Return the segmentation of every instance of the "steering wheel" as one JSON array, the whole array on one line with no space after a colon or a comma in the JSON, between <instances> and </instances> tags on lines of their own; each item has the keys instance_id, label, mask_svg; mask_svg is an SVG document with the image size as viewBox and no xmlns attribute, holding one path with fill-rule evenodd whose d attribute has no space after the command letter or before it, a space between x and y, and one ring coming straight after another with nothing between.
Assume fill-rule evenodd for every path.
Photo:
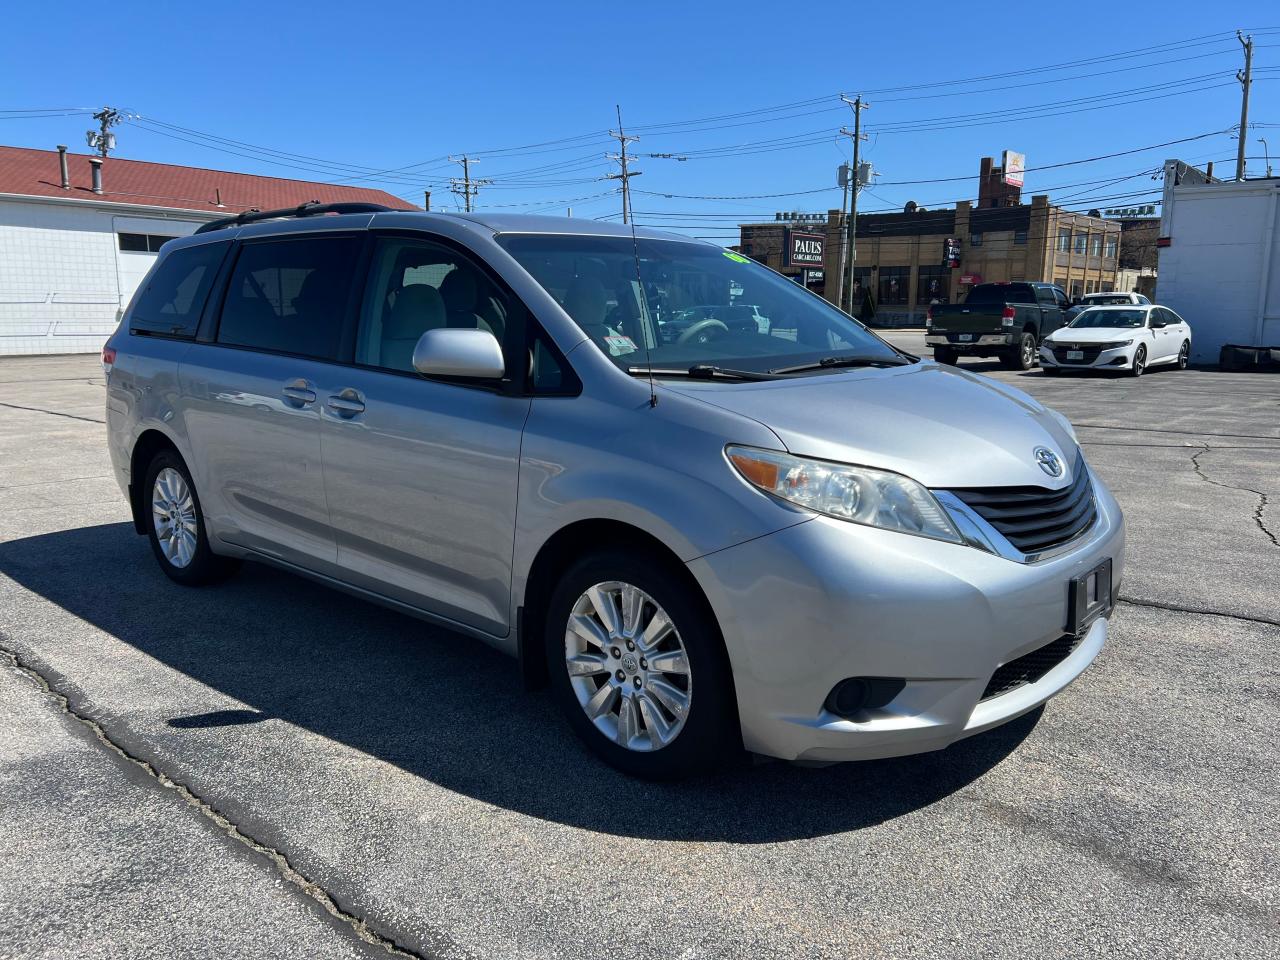
<instances>
[{"instance_id":1,"label":"steering wheel","mask_svg":"<svg viewBox=\"0 0 1280 960\"><path fill-rule=\"evenodd\" d=\"M712 318L707 318L693 324L677 338L676 344L696 343L701 344L708 343L728 332L727 326L719 320Z\"/></svg>"}]
</instances>

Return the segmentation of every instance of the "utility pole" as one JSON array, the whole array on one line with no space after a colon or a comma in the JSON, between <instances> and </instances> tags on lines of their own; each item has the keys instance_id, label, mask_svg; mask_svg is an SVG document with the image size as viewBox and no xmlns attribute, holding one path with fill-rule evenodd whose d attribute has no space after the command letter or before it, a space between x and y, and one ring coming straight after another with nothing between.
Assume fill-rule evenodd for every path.
<instances>
[{"instance_id":1,"label":"utility pole","mask_svg":"<svg viewBox=\"0 0 1280 960\"><path fill-rule=\"evenodd\" d=\"M1264 153L1266 168L1266 176L1269 180L1272 175L1272 168L1269 153L1269 147L1265 138L1258 138L1258 140L1264 147Z\"/></svg>"},{"instance_id":2,"label":"utility pole","mask_svg":"<svg viewBox=\"0 0 1280 960\"><path fill-rule=\"evenodd\" d=\"M99 121L99 131L95 132L91 130L87 132L87 141L89 146L97 150L103 159L107 158L109 150L115 147L115 136L109 132L111 127L119 123L121 118L118 112L113 108L105 107L100 111L93 114L93 119Z\"/></svg>"},{"instance_id":3,"label":"utility pole","mask_svg":"<svg viewBox=\"0 0 1280 960\"><path fill-rule=\"evenodd\" d=\"M1251 71L1253 44L1251 35L1245 36L1237 29L1237 37L1244 50L1245 62L1244 69L1237 72L1237 79L1242 87L1242 101L1238 145L1236 180L1242 182L1245 178L1245 169L1246 137L1248 122L1248 111L1251 80Z\"/></svg>"},{"instance_id":4,"label":"utility pole","mask_svg":"<svg viewBox=\"0 0 1280 960\"><path fill-rule=\"evenodd\" d=\"M465 212L472 212L472 198L478 195L480 186L492 184L493 180L487 179L474 179L470 177L469 167L471 163L478 161L464 155L459 158L449 157L450 161L462 164L464 174L463 178L450 178L450 191L464 197L464 206Z\"/></svg>"},{"instance_id":5,"label":"utility pole","mask_svg":"<svg viewBox=\"0 0 1280 960\"><path fill-rule=\"evenodd\" d=\"M842 189L841 218L839 222L839 239L837 261L838 267L834 274L834 304L841 310L845 301L845 290L849 280L845 277L846 260L848 204L850 185L853 173L848 164L842 164L838 169L838 181Z\"/></svg>"},{"instance_id":6,"label":"utility pole","mask_svg":"<svg viewBox=\"0 0 1280 960\"><path fill-rule=\"evenodd\" d=\"M631 177L641 175L642 171L634 171L629 169L629 161L626 148L628 143L638 141L639 137L625 135L622 125L620 110L620 106L616 105L618 124L618 131L609 130L609 136L619 141L621 151L617 154L611 154L607 156L620 164L620 172L606 175L606 179L616 179L621 181L622 207L622 224L628 224L630 213L630 194L629 181Z\"/></svg>"},{"instance_id":7,"label":"utility pole","mask_svg":"<svg viewBox=\"0 0 1280 960\"><path fill-rule=\"evenodd\" d=\"M852 137L853 144L852 165L851 173L853 178L850 197L850 211L846 227L847 232L848 314L853 315L855 311L853 301L854 273L856 258L856 230L857 200L860 187L860 143L863 136L860 127L861 110L868 108L869 104L864 103L859 95L853 101L844 96L840 98L854 109L854 127L852 131L842 127L840 133Z\"/></svg>"},{"instance_id":8,"label":"utility pole","mask_svg":"<svg viewBox=\"0 0 1280 960\"><path fill-rule=\"evenodd\" d=\"M429 212L431 208L431 190L424 190L424 201L425 199L424 210Z\"/></svg>"}]
</instances>

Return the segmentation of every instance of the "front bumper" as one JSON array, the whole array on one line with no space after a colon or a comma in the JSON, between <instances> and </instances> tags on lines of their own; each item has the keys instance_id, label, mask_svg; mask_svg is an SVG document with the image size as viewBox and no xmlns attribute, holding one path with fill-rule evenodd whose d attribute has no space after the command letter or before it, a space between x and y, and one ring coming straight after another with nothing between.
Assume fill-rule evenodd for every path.
<instances>
[{"instance_id":1,"label":"front bumper","mask_svg":"<svg viewBox=\"0 0 1280 960\"><path fill-rule=\"evenodd\" d=\"M1072 653L1036 681L987 700L979 700L997 668L1060 637L1066 628L1069 582L1110 557L1113 565L1113 594L1118 591L1124 564L1124 520L1111 494L1094 477L1099 519L1069 551L1036 563L1022 564L968 547L891 532L822 517L692 561L688 566L704 588L723 630L734 675L744 746L754 752L790 760L835 761L878 758L936 750L1030 711L1065 687L1088 666L1106 642L1107 620L1096 620ZM888 705L859 721L843 719L822 706L833 685L847 677L905 678L906 686Z\"/></svg>"},{"instance_id":2,"label":"front bumper","mask_svg":"<svg viewBox=\"0 0 1280 960\"><path fill-rule=\"evenodd\" d=\"M1101 368L1122 369L1132 365L1135 349L1133 345L1109 349L1100 351L1095 359L1076 361L1060 360L1046 343L1041 343L1039 350L1041 367L1057 367L1063 369L1080 369Z\"/></svg>"}]
</instances>

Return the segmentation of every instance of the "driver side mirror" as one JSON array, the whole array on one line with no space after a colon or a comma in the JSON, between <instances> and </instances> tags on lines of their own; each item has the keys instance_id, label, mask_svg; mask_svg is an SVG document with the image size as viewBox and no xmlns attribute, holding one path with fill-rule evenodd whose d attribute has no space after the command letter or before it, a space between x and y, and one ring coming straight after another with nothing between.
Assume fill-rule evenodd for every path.
<instances>
[{"instance_id":1,"label":"driver side mirror","mask_svg":"<svg viewBox=\"0 0 1280 960\"><path fill-rule=\"evenodd\" d=\"M505 365L501 346L495 336L486 330L462 328L440 328L424 331L415 347L411 363L416 371L427 376L465 377L479 379L500 379L504 375Z\"/></svg>"}]
</instances>

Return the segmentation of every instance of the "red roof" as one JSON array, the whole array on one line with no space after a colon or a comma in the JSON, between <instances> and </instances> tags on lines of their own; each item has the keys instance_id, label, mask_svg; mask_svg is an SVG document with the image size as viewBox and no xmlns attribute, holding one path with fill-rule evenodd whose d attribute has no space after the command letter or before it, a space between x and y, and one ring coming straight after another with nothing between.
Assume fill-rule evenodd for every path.
<instances>
[{"instance_id":1,"label":"red roof","mask_svg":"<svg viewBox=\"0 0 1280 960\"><path fill-rule=\"evenodd\" d=\"M413 210L420 208L384 191L362 187L263 176L108 157L103 164L103 194L92 193L89 155L68 153L70 189L61 189L58 152L0 145L0 193L107 201L157 207L181 208L230 215L249 208L272 209L296 206L315 199L324 202L353 201L378 203L394 209ZM216 206L219 195L223 206Z\"/></svg>"}]
</instances>

